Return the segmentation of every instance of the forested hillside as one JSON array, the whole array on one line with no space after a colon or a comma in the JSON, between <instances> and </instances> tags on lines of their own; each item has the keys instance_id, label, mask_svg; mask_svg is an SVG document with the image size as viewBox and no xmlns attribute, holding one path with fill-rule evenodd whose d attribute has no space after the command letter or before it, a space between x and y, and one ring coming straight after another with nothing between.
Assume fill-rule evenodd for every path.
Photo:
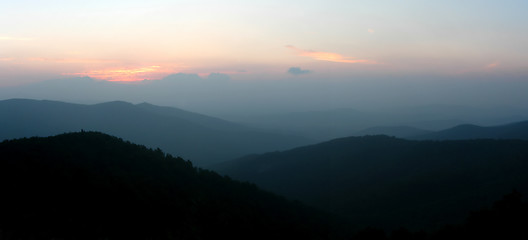
<instances>
[{"instance_id":1,"label":"forested hillside","mask_svg":"<svg viewBox=\"0 0 528 240\"><path fill-rule=\"evenodd\" d=\"M252 155L216 166L217 170L236 179L252 182L263 188L349 218L359 225L380 227L386 229L393 229L403 225L412 229L436 229L448 223L461 223L470 210L490 205L494 201L515 188L524 193L528 191L528 141L514 140L421 141L412 141L383 136L368 136L343 138L281 152L274 152L258 155Z\"/></svg>"}]
</instances>

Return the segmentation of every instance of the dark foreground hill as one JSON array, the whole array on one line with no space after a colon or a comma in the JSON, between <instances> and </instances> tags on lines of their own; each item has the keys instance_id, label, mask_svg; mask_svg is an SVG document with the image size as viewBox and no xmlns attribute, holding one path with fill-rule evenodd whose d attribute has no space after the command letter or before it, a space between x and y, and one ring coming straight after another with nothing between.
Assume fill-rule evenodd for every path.
<instances>
[{"instance_id":1,"label":"dark foreground hill","mask_svg":"<svg viewBox=\"0 0 528 240\"><path fill-rule=\"evenodd\" d=\"M0 208L0 239L243 239L323 239L332 238L325 216L315 211L258 189L255 185L234 181L210 171L196 168L188 161L166 155L159 150L151 150L144 147L125 142L117 138L94 132L82 132L43 138L35 138L5 141L0 144L0 187L1 191Z\"/></svg>"},{"instance_id":2,"label":"dark foreground hill","mask_svg":"<svg viewBox=\"0 0 528 240\"><path fill-rule=\"evenodd\" d=\"M477 139L519 139L528 140L528 121L518 122L504 125L485 127L469 124L461 125L440 131L418 135L409 138L420 140L454 140Z\"/></svg>"},{"instance_id":3,"label":"dark foreground hill","mask_svg":"<svg viewBox=\"0 0 528 240\"><path fill-rule=\"evenodd\" d=\"M217 166L217 170L236 179L245 180L255 183L263 188L326 210L338 214L345 215L359 225L380 227L386 229L392 229L403 226L413 229L437 229L446 223L459 223L463 221L468 211L491 205L492 201L515 188L524 193L528 191L528 141L512 140L424 141L412 141L383 136L343 138L282 152L276 152L249 156Z\"/></svg>"},{"instance_id":4,"label":"dark foreground hill","mask_svg":"<svg viewBox=\"0 0 528 240\"><path fill-rule=\"evenodd\" d=\"M110 102L92 105L73 104L61 102L20 99L0 101L0 140L25 137L40 136L49 136L67 132L85 130L100 131L151 147L159 147L165 151L191 160L195 164L201 166L216 162L235 158L254 153L261 153L269 151L282 150L310 143L307 139L298 137L271 133L254 129L219 119L170 107L160 107L145 103L135 105L124 102Z\"/></svg>"}]
</instances>

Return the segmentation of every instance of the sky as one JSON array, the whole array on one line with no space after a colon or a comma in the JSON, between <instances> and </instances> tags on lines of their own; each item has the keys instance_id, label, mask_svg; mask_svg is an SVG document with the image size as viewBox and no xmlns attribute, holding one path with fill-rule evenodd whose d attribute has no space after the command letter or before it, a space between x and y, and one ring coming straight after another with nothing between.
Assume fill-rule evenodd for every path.
<instances>
[{"instance_id":1,"label":"sky","mask_svg":"<svg viewBox=\"0 0 528 240\"><path fill-rule=\"evenodd\" d=\"M314 80L340 79L344 81L356 79L403 78L437 78L460 79L473 78L522 79L528 76L528 57L526 45L528 41L528 1L520 0L492 1L488 0L440 1L407 0L339 1L283 1L268 0L264 1L181 1L156 0L144 1L109 1L101 0L85 1L59 0L41 1L25 0L13 1L1 0L0 17L0 87L22 85L46 80L73 77L89 77L100 80L121 81L158 80L176 73L197 74L204 77L212 73L228 74L231 79L243 81L272 81L304 78Z\"/></svg>"}]
</instances>

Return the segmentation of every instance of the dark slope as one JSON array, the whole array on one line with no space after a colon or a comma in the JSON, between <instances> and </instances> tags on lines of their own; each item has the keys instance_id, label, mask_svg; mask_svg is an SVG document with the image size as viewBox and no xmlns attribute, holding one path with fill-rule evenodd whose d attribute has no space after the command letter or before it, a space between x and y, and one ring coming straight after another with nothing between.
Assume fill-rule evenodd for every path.
<instances>
[{"instance_id":1,"label":"dark slope","mask_svg":"<svg viewBox=\"0 0 528 240\"><path fill-rule=\"evenodd\" d=\"M486 138L491 139L519 139L528 140L528 121L521 122L513 123L510 124L497 126L485 127L467 124L458 126L444 130L440 131L417 136L411 138L419 140L453 140L476 139L482 139Z\"/></svg>"},{"instance_id":2,"label":"dark slope","mask_svg":"<svg viewBox=\"0 0 528 240\"><path fill-rule=\"evenodd\" d=\"M322 239L330 237L329 228L322 220L327 218L317 212L267 192L263 192L253 185L234 181L210 171L194 168L190 162L169 156L158 150L154 151L104 134L93 132L83 132L59 135L54 137L11 140L0 143L0 187L2 194L0 201L0 239L292 239Z\"/></svg>"},{"instance_id":3,"label":"dark slope","mask_svg":"<svg viewBox=\"0 0 528 240\"><path fill-rule=\"evenodd\" d=\"M36 136L47 136L84 129L104 132L151 147L159 147L168 152L188 159L201 166L218 161L226 160L242 156L247 154L285 149L309 143L309 141L302 138L259 131L233 123L199 114L168 107L160 107L144 103L136 105L124 102L111 102L93 105L72 104L60 102L13 99L0 102L0 139L6 139Z\"/></svg>"},{"instance_id":4,"label":"dark slope","mask_svg":"<svg viewBox=\"0 0 528 240\"><path fill-rule=\"evenodd\" d=\"M424 228L428 229L440 227L444 224L462 221L469 210L490 204L492 200L496 199L515 188L528 193L528 142L512 140L485 140L436 142L432 141L411 141L382 136L343 138L282 152L276 152L249 156L222 164L216 167L218 171L237 179L250 181L264 188L324 209L347 216L361 224L390 228L404 226L414 229Z\"/></svg>"},{"instance_id":5,"label":"dark slope","mask_svg":"<svg viewBox=\"0 0 528 240\"><path fill-rule=\"evenodd\" d=\"M365 129L355 133L354 135L356 136L375 135L382 135L393 136L399 138L407 138L424 135L432 132L430 131L421 129L407 126L379 126L377 127L373 127Z\"/></svg>"}]
</instances>

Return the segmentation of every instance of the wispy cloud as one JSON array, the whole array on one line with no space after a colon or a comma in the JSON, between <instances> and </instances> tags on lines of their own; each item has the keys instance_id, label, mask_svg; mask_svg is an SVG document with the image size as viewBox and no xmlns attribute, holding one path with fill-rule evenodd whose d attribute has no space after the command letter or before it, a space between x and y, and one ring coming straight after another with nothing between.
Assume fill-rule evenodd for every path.
<instances>
[{"instance_id":1,"label":"wispy cloud","mask_svg":"<svg viewBox=\"0 0 528 240\"><path fill-rule=\"evenodd\" d=\"M32 57L30 58L26 58L27 61L36 62L43 62L64 63L78 63L97 64L101 64L116 63L119 61L113 60L98 59L82 58L56 58L36 57Z\"/></svg>"},{"instance_id":2,"label":"wispy cloud","mask_svg":"<svg viewBox=\"0 0 528 240\"><path fill-rule=\"evenodd\" d=\"M294 51L297 55L311 58L317 60L333 62L346 63L352 63L373 64L377 64L377 62L370 60L362 59L358 59L350 57L346 57L340 54L336 53L326 52L322 52L310 50L306 50L300 49L290 45L287 45L286 48L288 48Z\"/></svg>"},{"instance_id":3,"label":"wispy cloud","mask_svg":"<svg viewBox=\"0 0 528 240\"><path fill-rule=\"evenodd\" d=\"M367 32L372 34L372 33L376 32L372 29L368 29Z\"/></svg>"},{"instance_id":4,"label":"wispy cloud","mask_svg":"<svg viewBox=\"0 0 528 240\"><path fill-rule=\"evenodd\" d=\"M291 67L287 72L293 75L301 75L311 73L311 71L306 69L302 69L299 67Z\"/></svg>"}]
</instances>

